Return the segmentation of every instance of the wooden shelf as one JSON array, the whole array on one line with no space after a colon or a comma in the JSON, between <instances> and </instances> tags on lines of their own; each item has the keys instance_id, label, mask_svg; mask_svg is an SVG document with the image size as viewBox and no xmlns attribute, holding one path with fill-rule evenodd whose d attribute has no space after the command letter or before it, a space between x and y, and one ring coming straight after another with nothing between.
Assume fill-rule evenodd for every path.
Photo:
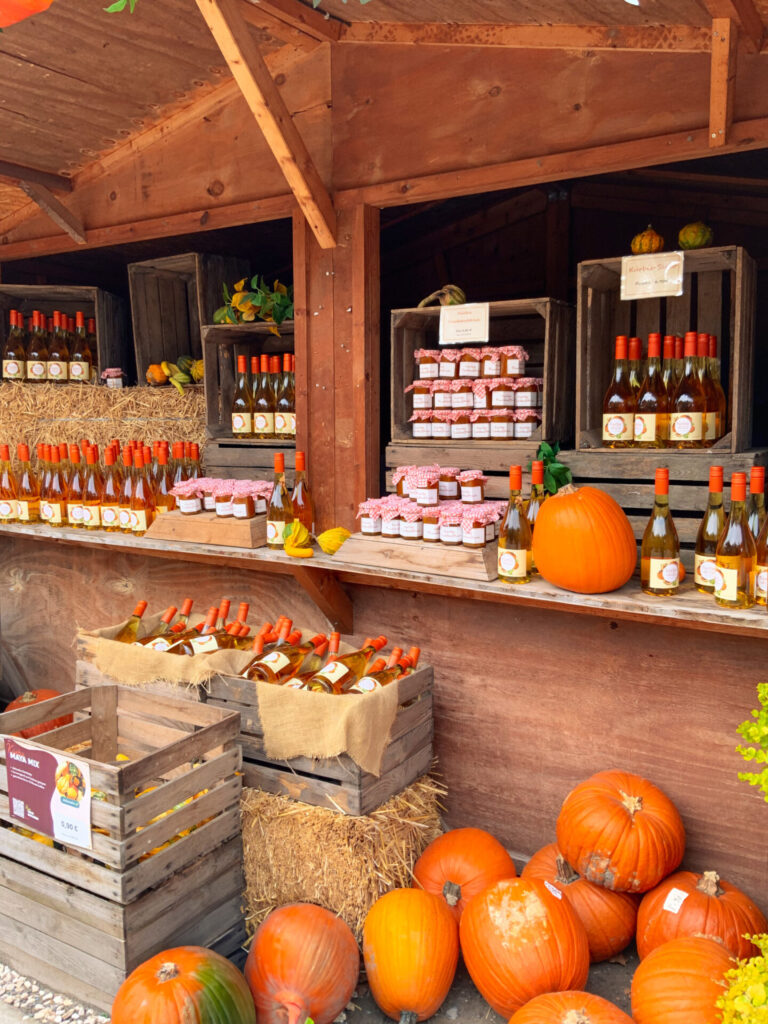
<instances>
[{"instance_id":1,"label":"wooden shelf","mask_svg":"<svg viewBox=\"0 0 768 1024\"><path fill-rule=\"evenodd\" d=\"M66 528L58 529L40 525L0 524L0 537L17 537L89 548L112 549L126 553L293 576L307 592L329 621L346 634L352 631L352 604L341 583L421 592L488 602L525 606L689 629L768 639L768 615L763 607L733 610L722 609L709 597L696 591L689 579L684 583L680 594L668 599L648 597L641 592L636 577L620 590L609 594L579 595L564 591L537 578L529 584L514 587L497 581L484 583L456 578L450 580L422 572L390 569L384 575L379 568L338 561L317 551L311 560L295 560L282 553L263 548L252 550L161 541Z\"/></svg>"}]
</instances>

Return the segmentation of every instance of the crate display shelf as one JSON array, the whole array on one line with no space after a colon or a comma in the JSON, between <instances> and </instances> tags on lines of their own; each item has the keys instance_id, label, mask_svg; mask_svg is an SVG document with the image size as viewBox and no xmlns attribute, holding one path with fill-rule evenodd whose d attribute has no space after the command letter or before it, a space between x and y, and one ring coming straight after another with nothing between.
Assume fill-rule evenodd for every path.
<instances>
[{"instance_id":1,"label":"crate display shelf","mask_svg":"<svg viewBox=\"0 0 768 1024\"><path fill-rule=\"evenodd\" d=\"M286 485L292 488L295 465L295 444L279 440L252 442L230 437L217 440L207 440L203 447L202 456L205 475L209 477L228 479L272 480L274 476L274 455L276 451L283 451L285 457Z\"/></svg>"},{"instance_id":2,"label":"crate display shelf","mask_svg":"<svg viewBox=\"0 0 768 1024\"><path fill-rule=\"evenodd\" d=\"M146 536L153 540L161 540L185 542L200 544L215 544L220 546L253 549L265 546L267 531L265 514L259 514L249 519L238 519L232 516L220 517L214 512L203 512L191 515L186 515L176 509L156 517L146 532Z\"/></svg>"},{"instance_id":3,"label":"crate display shelf","mask_svg":"<svg viewBox=\"0 0 768 1024\"><path fill-rule=\"evenodd\" d=\"M482 548L475 549L459 545L355 533L345 541L335 556L336 561L379 568L383 570L396 569L406 571L426 572L432 575L476 580L480 582L489 582L497 578L497 545L495 541L486 543Z\"/></svg>"},{"instance_id":4,"label":"crate display shelf","mask_svg":"<svg viewBox=\"0 0 768 1024\"><path fill-rule=\"evenodd\" d=\"M744 452L752 443L753 375L755 341L756 265L743 247L727 246L685 252L683 294L678 297L622 301L620 297L621 257L581 262L578 269L576 373L576 446L579 450L598 449L615 456L620 453L602 447L602 402L611 377L616 334L636 335L645 339L648 333L683 334L690 329L717 335L719 339L722 383L728 400L728 431L710 450L714 459L724 452Z\"/></svg>"}]
</instances>

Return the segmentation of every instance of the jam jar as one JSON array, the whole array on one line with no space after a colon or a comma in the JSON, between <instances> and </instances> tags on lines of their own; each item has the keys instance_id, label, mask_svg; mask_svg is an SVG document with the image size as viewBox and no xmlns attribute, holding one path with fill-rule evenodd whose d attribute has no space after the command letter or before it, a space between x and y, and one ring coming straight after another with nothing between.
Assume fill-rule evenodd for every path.
<instances>
[{"instance_id":1,"label":"jam jar","mask_svg":"<svg viewBox=\"0 0 768 1024\"><path fill-rule=\"evenodd\" d=\"M540 421L540 416L536 410L521 409L515 411L514 424L514 438L519 439L530 438L537 428Z\"/></svg>"},{"instance_id":2,"label":"jam jar","mask_svg":"<svg viewBox=\"0 0 768 1024\"><path fill-rule=\"evenodd\" d=\"M474 504L482 504L484 497L484 486L488 479L481 472L474 470L470 470L459 474L458 478L461 489L461 501L463 505Z\"/></svg>"},{"instance_id":3,"label":"jam jar","mask_svg":"<svg viewBox=\"0 0 768 1024\"><path fill-rule=\"evenodd\" d=\"M471 438L471 424L470 417L472 412L468 409L462 409L452 411L451 430L451 440L466 440Z\"/></svg>"},{"instance_id":4,"label":"jam jar","mask_svg":"<svg viewBox=\"0 0 768 1024\"><path fill-rule=\"evenodd\" d=\"M451 435L451 410L439 410L432 413L432 438L436 438L449 439Z\"/></svg>"},{"instance_id":5,"label":"jam jar","mask_svg":"<svg viewBox=\"0 0 768 1024\"><path fill-rule=\"evenodd\" d=\"M439 505L435 505L422 509L423 535L422 539L427 542L439 542L440 538L440 517L441 511Z\"/></svg>"},{"instance_id":6,"label":"jam jar","mask_svg":"<svg viewBox=\"0 0 768 1024\"><path fill-rule=\"evenodd\" d=\"M452 382L446 381L437 381L432 383L431 387L433 407L437 410L452 409Z\"/></svg>"},{"instance_id":7,"label":"jam jar","mask_svg":"<svg viewBox=\"0 0 768 1024\"><path fill-rule=\"evenodd\" d=\"M491 410L490 419L490 437L497 439L508 439L514 436L513 414L512 410L505 408Z\"/></svg>"},{"instance_id":8,"label":"jam jar","mask_svg":"<svg viewBox=\"0 0 768 1024\"><path fill-rule=\"evenodd\" d=\"M482 350L474 348L465 348L460 351L460 357L458 363L458 377L465 379L474 379L480 377L481 367L481 360Z\"/></svg>"},{"instance_id":9,"label":"jam jar","mask_svg":"<svg viewBox=\"0 0 768 1024\"><path fill-rule=\"evenodd\" d=\"M440 500L457 500L459 497L459 486L457 478L460 471L458 467L440 467L438 496Z\"/></svg>"},{"instance_id":10,"label":"jam jar","mask_svg":"<svg viewBox=\"0 0 768 1024\"><path fill-rule=\"evenodd\" d=\"M460 512L442 512L440 515L440 525L439 529L441 542L447 544L458 545L462 545L462 524L463 514Z\"/></svg>"},{"instance_id":11,"label":"jam jar","mask_svg":"<svg viewBox=\"0 0 768 1024\"><path fill-rule=\"evenodd\" d=\"M452 382L451 391L451 409L472 409L474 397L472 381L463 379L458 379Z\"/></svg>"},{"instance_id":12,"label":"jam jar","mask_svg":"<svg viewBox=\"0 0 768 1024\"><path fill-rule=\"evenodd\" d=\"M494 347L484 347L482 350L481 365L481 374L482 378L490 378L499 377L501 373L501 359L499 349Z\"/></svg>"},{"instance_id":13,"label":"jam jar","mask_svg":"<svg viewBox=\"0 0 768 1024\"><path fill-rule=\"evenodd\" d=\"M421 380L438 378L439 374L439 367L441 359L441 354L440 350L419 349L415 351L414 355L418 368L418 376Z\"/></svg>"},{"instance_id":14,"label":"jam jar","mask_svg":"<svg viewBox=\"0 0 768 1024\"><path fill-rule=\"evenodd\" d=\"M473 411L470 416L472 429L472 439L489 439L491 435L491 428L490 424L491 410L481 410L479 411Z\"/></svg>"}]
</instances>

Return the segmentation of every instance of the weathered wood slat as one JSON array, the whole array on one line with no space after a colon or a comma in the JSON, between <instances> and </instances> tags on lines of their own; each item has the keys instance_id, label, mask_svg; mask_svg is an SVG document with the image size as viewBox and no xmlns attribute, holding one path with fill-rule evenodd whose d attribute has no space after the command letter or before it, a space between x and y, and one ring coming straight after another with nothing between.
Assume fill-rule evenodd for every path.
<instances>
[{"instance_id":1,"label":"weathered wood slat","mask_svg":"<svg viewBox=\"0 0 768 1024\"><path fill-rule=\"evenodd\" d=\"M380 535L371 536L355 533L345 543L335 557L341 563L354 563L384 569L413 569L439 575L484 581L489 581L497 578L497 557L495 544L489 543L479 549L471 549L462 545L453 545L395 538L385 538Z\"/></svg>"}]
</instances>

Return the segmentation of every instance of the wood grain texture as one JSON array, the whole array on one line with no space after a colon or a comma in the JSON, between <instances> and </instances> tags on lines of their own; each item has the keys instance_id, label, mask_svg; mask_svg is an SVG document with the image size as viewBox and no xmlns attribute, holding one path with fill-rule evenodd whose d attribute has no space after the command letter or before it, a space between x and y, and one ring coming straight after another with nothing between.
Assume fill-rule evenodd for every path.
<instances>
[{"instance_id":1,"label":"wood grain texture","mask_svg":"<svg viewBox=\"0 0 768 1024\"><path fill-rule=\"evenodd\" d=\"M733 117L738 37L738 27L728 18L715 18L712 23L712 45L710 79L710 109L709 126L711 147L718 148L726 143Z\"/></svg>"}]
</instances>

